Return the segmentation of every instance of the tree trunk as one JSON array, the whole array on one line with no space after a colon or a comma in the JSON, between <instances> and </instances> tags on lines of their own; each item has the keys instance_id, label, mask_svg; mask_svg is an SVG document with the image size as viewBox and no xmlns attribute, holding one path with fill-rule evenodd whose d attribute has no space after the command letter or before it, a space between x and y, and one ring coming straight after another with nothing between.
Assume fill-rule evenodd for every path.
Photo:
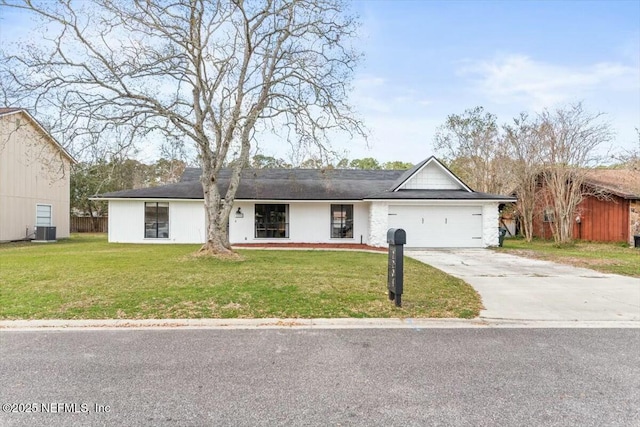
<instances>
[{"instance_id":1,"label":"tree trunk","mask_svg":"<svg viewBox=\"0 0 640 427\"><path fill-rule=\"evenodd\" d=\"M533 211L529 209L522 209L521 219L522 233L524 237L526 242L531 242L533 237Z\"/></svg>"},{"instance_id":2,"label":"tree trunk","mask_svg":"<svg viewBox=\"0 0 640 427\"><path fill-rule=\"evenodd\" d=\"M206 240L202 247L198 250L198 255L211 256L224 259L238 259L241 257L232 250L228 237L228 221L230 209L221 199L219 189L213 173L212 168L205 165L203 168L203 174L201 178L201 182L203 186L206 230Z\"/></svg>"}]
</instances>

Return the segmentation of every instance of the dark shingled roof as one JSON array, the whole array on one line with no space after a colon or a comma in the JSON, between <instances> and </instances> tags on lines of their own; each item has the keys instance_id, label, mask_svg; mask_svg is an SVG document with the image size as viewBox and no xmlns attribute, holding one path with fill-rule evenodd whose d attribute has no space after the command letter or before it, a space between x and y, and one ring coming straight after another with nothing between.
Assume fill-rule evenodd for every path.
<instances>
[{"instance_id":1,"label":"dark shingled roof","mask_svg":"<svg viewBox=\"0 0 640 427\"><path fill-rule=\"evenodd\" d=\"M187 167L184 171L182 176L181 177L180 181L182 182L187 181L198 181L202 172L201 168Z\"/></svg>"},{"instance_id":2,"label":"dark shingled roof","mask_svg":"<svg viewBox=\"0 0 640 427\"><path fill-rule=\"evenodd\" d=\"M370 194L382 192L390 187L404 171L372 170L298 169L247 169L242 172L240 185L235 199L258 200L361 200ZM200 181L200 168L186 168L180 183L162 186L106 193L98 196L100 198L155 198L178 199L203 199L203 193ZM223 195L228 187L231 170L222 170L219 177L219 187Z\"/></svg>"},{"instance_id":3,"label":"dark shingled roof","mask_svg":"<svg viewBox=\"0 0 640 427\"><path fill-rule=\"evenodd\" d=\"M508 200L516 198L459 190L409 190L391 191L405 171L399 170L355 170L333 169L245 169L242 173L240 185L236 195L236 200L352 200L375 199L405 199ZM108 199L115 198L163 199L203 199L203 192L199 178L202 171L198 168L187 168L179 183L147 188L120 191L102 194L95 197ZM219 181L220 190L223 195L228 188L231 170L225 169L220 172Z\"/></svg>"}]
</instances>

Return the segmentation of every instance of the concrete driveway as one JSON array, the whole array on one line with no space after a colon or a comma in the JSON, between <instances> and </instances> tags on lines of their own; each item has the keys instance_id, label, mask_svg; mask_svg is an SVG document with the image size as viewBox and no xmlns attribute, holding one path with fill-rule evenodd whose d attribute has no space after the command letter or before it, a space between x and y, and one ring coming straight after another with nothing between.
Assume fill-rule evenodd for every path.
<instances>
[{"instance_id":1,"label":"concrete driveway","mask_svg":"<svg viewBox=\"0 0 640 427\"><path fill-rule=\"evenodd\" d=\"M546 261L534 260L484 249L455 249L451 250L406 250L405 255L430 265L465 281L474 287L481 296L486 310L481 311L480 317L490 319L582 321L640 321L640 279L617 275L600 273L592 270L564 265Z\"/></svg>"}]
</instances>

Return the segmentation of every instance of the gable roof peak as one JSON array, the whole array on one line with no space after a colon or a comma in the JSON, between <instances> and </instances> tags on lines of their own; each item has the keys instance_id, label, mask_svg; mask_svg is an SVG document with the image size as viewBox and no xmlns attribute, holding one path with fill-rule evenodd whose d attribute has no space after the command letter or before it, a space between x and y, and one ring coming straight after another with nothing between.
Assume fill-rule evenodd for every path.
<instances>
[{"instance_id":1,"label":"gable roof peak","mask_svg":"<svg viewBox=\"0 0 640 427\"><path fill-rule=\"evenodd\" d=\"M432 155L426 159L420 162L406 172L395 182L390 191L394 192L405 189L410 186L411 181L415 180L422 172L424 170L431 165L434 165L441 173L445 180L449 182L450 186L445 189L453 189L454 188L470 192L474 191L467 185L436 157ZM432 189L444 189L444 187L438 187Z\"/></svg>"},{"instance_id":2,"label":"gable roof peak","mask_svg":"<svg viewBox=\"0 0 640 427\"><path fill-rule=\"evenodd\" d=\"M30 121L33 126L45 136L53 145L57 149L61 152L63 156L67 158L72 164L77 164L77 160L65 149L63 145L59 143L43 125L26 109L22 108L4 107L0 107L0 117L8 116L12 114L20 113Z\"/></svg>"}]
</instances>

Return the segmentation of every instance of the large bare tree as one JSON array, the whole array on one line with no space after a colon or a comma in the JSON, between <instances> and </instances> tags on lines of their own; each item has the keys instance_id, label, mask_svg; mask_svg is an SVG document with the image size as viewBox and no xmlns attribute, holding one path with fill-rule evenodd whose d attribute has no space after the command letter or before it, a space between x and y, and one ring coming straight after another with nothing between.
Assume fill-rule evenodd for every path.
<instances>
[{"instance_id":1,"label":"large bare tree","mask_svg":"<svg viewBox=\"0 0 640 427\"><path fill-rule=\"evenodd\" d=\"M511 176L518 199L517 210L525 240L529 242L533 239L533 224L536 211L537 200L539 195L538 188L539 177L542 171L542 148L539 136L539 125L536 119L522 112L518 117L514 118L512 123L504 126L504 139L511 158L509 163L511 170Z\"/></svg>"},{"instance_id":2,"label":"large bare tree","mask_svg":"<svg viewBox=\"0 0 640 427\"><path fill-rule=\"evenodd\" d=\"M545 110L539 116L538 131L541 150L542 170L541 178L544 185L544 194L553 218L550 222L554 239L557 244L567 244L573 240L573 226L578 214L577 207L586 195L603 196L584 187L587 171L600 162L601 155L598 148L612 138L611 126L603 118L603 113L594 114L586 111L580 102L553 111Z\"/></svg>"},{"instance_id":3,"label":"large bare tree","mask_svg":"<svg viewBox=\"0 0 640 427\"><path fill-rule=\"evenodd\" d=\"M462 114L453 114L448 116L446 122L438 128L434 140L434 149L443 155L444 159L455 173L464 181L475 190L490 193L502 193L509 190L510 183L508 169L506 164L507 154L499 134L499 128L496 115L486 112L482 106L467 110Z\"/></svg>"},{"instance_id":4,"label":"large bare tree","mask_svg":"<svg viewBox=\"0 0 640 427\"><path fill-rule=\"evenodd\" d=\"M362 128L346 101L353 70L359 57L350 44L357 28L355 19L347 14L341 0L94 0L90 2L17 0L0 0L3 6L21 9L42 19L44 32L38 45L23 46L12 55L3 54L2 71L24 93L36 94L37 105L51 104L72 117L77 128L98 129L115 125L127 128L139 138L159 131L170 139L177 137L190 140L197 149L203 172L201 178L207 222L206 242L200 251L226 256L231 253L227 235L227 222L239 184L242 168L247 164L256 134L272 131L291 144L328 148L328 135L336 129L362 134ZM234 165L226 193L219 186L219 174L224 165Z\"/></svg>"}]
</instances>

